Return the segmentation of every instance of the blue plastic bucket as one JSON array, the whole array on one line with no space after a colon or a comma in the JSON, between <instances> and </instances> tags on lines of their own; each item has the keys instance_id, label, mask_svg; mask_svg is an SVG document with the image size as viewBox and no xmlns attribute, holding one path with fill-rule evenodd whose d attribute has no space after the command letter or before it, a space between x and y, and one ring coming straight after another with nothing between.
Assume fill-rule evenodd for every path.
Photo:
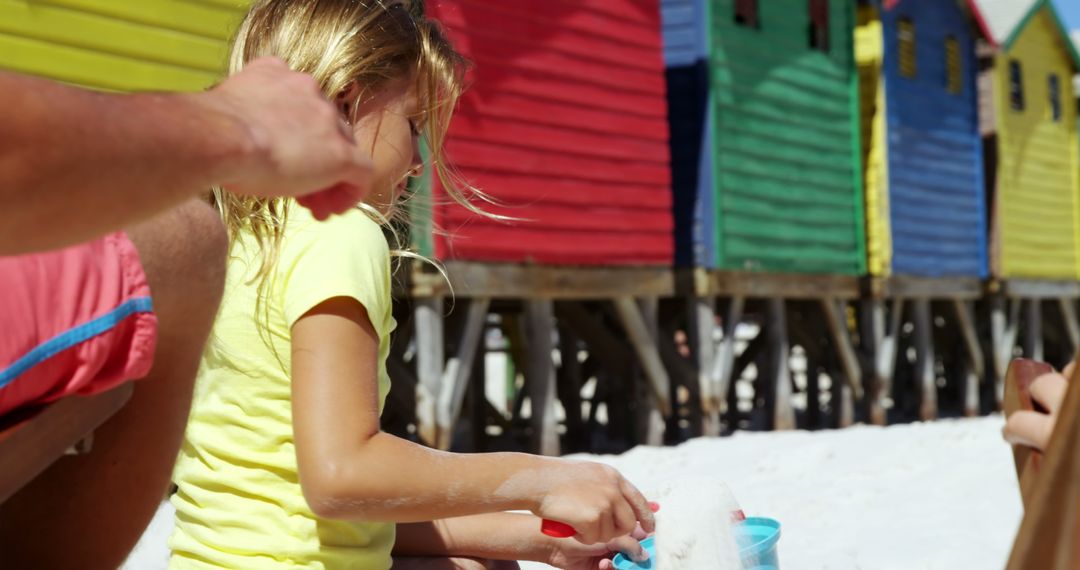
<instances>
[{"instance_id":1,"label":"blue plastic bucket","mask_svg":"<svg viewBox=\"0 0 1080 570\"><path fill-rule=\"evenodd\" d=\"M735 526L735 536L740 548L740 558L744 570L779 570L778 544L781 534L779 522L773 519L758 517L752 517Z\"/></svg>"},{"instance_id":2,"label":"blue plastic bucket","mask_svg":"<svg viewBox=\"0 0 1080 570\"><path fill-rule=\"evenodd\" d=\"M742 570L779 570L778 543L781 535L779 522L769 518L751 517L735 525L734 529L736 541L739 546ZM649 554L649 560L639 563L633 561L621 554L616 555L613 561L617 570L652 570L656 554L654 537L650 537L640 542ZM683 569L687 570L700 570L698 569Z\"/></svg>"}]
</instances>

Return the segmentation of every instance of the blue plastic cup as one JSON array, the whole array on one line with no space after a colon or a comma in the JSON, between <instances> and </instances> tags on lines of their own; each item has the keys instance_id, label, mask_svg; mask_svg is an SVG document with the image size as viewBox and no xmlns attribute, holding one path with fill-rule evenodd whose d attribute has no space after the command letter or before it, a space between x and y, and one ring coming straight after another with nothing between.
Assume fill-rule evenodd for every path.
<instances>
[{"instance_id":1,"label":"blue plastic cup","mask_svg":"<svg viewBox=\"0 0 1080 570\"><path fill-rule=\"evenodd\" d=\"M618 554L612 559L617 570L625 570L652 569L656 555L655 544L655 537L649 537L639 542L649 555L649 559L642 562L635 562L622 554Z\"/></svg>"},{"instance_id":2,"label":"blue plastic cup","mask_svg":"<svg viewBox=\"0 0 1080 570\"><path fill-rule=\"evenodd\" d=\"M734 525L735 538L740 550L739 552L743 570L779 570L778 543L781 535L779 522L770 518L752 517ZM655 537L650 537L640 542L642 546L649 554L649 560L638 563L621 554L616 555L613 560L616 570L651 570L656 556ZM700 570L698 569L680 569L684 570Z\"/></svg>"}]
</instances>

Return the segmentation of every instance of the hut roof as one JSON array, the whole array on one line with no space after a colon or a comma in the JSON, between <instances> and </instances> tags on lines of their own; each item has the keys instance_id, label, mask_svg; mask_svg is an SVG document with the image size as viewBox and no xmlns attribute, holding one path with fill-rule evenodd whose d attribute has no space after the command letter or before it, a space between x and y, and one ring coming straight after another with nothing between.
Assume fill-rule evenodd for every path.
<instances>
[{"instance_id":1,"label":"hut roof","mask_svg":"<svg viewBox=\"0 0 1080 570\"><path fill-rule=\"evenodd\" d=\"M1080 71L1080 54L1074 42L1070 40L1059 14L1050 0L967 0L970 8L984 35L996 48L1007 49L1011 47L1032 17L1042 8L1046 8L1060 33L1066 50L1072 59L1075 68Z\"/></svg>"}]
</instances>

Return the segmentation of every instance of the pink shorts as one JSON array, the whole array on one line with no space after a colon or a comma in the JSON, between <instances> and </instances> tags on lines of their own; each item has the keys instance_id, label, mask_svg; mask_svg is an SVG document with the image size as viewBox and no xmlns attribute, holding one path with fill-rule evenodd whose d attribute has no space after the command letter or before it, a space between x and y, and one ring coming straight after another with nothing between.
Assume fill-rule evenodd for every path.
<instances>
[{"instance_id":1,"label":"pink shorts","mask_svg":"<svg viewBox=\"0 0 1080 570\"><path fill-rule=\"evenodd\" d=\"M45 404L69 395L88 395L106 391L128 380L145 376L151 368L157 333L157 320L153 313L149 287L134 244L121 231L91 242L51 252L0 258L0 416L21 407Z\"/></svg>"}]
</instances>

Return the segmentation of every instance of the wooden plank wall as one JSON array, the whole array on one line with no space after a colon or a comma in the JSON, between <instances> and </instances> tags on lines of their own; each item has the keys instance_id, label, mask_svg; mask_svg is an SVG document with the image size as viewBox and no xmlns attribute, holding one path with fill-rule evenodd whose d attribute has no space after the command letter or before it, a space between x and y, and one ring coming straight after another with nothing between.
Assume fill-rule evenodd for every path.
<instances>
[{"instance_id":1,"label":"wooden plank wall","mask_svg":"<svg viewBox=\"0 0 1080 570\"><path fill-rule=\"evenodd\" d=\"M519 0L511 3L479 0L443 0L428 4L429 13L444 23L456 45L475 62L471 87L463 99L451 129L447 150L461 173L474 184L507 205L487 207L489 211L522 219L512 225L477 217L458 205L445 203L445 195L435 189L434 220L446 233L435 236L435 254L441 259L599 265L671 265L673 258L671 176L669 162L667 111L658 0Z\"/></svg>"},{"instance_id":2,"label":"wooden plank wall","mask_svg":"<svg viewBox=\"0 0 1080 570\"><path fill-rule=\"evenodd\" d=\"M975 40L967 15L958 3L929 0L905 0L882 14L885 47L884 72L887 101L889 224L891 230L892 270L895 274L923 277L984 277L987 273L986 248L986 214L981 144L977 111ZM898 25L902 18L911 21L915 28L916 76L907 78L900 73ZM957 41L960 91L948 91L945 41L950 37Z\"/></svg>"},{"instance_id":3,"label":"wooden plank wall","mask_svg":"<svg viewBox=\"0 0 1080 570\"><path fill-rule=\"evenodd\" d=\"M713 87L719 264L722 268L811 273L863 274L866 266L858 106L858 85L853 46L854 0L829 1L830 46L827 53L810 48L808 3L804 0L771 0L759 2L759 28L736 23L734 0L717 0L711 4L711 70Z\"/></svg>"},{"instance_id":4,"label":"wooden plank wall","mask_svg":"<svg viewBox=\"0 0 1080 570\"><path fill-rule=\"evenodd\" d=\"M1061 42L1060 34L1045 7L1030 22L1010 50L996 57L995 106L998 111L998 129L999 158L997 176L997 224L1001 242L1000 277L1074 280L1080 276L1080 201L1076 175L1078 159L1075 106L1063 104L1063 119L1055 123L1049 116L1048 77L1052 72L1061 78L1062 99L1072 100L1072 84L1068 79L1074 74L1073 65ZM1021 62L1025 104L1023 111L1011 109L1009 97L1009 62L1014 59Z\"/></svg>"},{"instance_id":5,"label":"wooden plank wall","mask_svg":"<svg viewBox=\"0 0 1080 570\"><path fill-rule=\"evenodd\" d=\"M868 270L871 275L878 276L889 275L892 267L892 254L891 231L889 223L888 148L885 116L887 102L885 96L883 69L884 50L882 25L878 7L869 4L858 7L857 26L855 31L856 53L860 86L860 138L862 153L862 165L865 181L865 208Z\"/></svg>"},{"instance_id":6,"label":"wooden plank wall","mask_svg":"<svg viewBox=\"0 0 1080 570\"><path fill-rule=\"evenodd\" d=\"M0 0L0 68L38 75L78 85L116 91L161 90L196 90L204 88L219 80L225 67L228 40L245 13L248 2L241 0L47 0Z\"/></svg>"},{"instance_id":7,"label":"wooden plank wall","mask_svg":"<svg viewBox=\"0 0 1080 570\"><path fill-rule=\"evenodd\" d=\"M674 200L676 265L712 268L716 266L716 243L712 129L709 105L708 38L708 20L709 8L707 0L661 0L671 141L672 173Z\"/></svg>"}]
</instances>

